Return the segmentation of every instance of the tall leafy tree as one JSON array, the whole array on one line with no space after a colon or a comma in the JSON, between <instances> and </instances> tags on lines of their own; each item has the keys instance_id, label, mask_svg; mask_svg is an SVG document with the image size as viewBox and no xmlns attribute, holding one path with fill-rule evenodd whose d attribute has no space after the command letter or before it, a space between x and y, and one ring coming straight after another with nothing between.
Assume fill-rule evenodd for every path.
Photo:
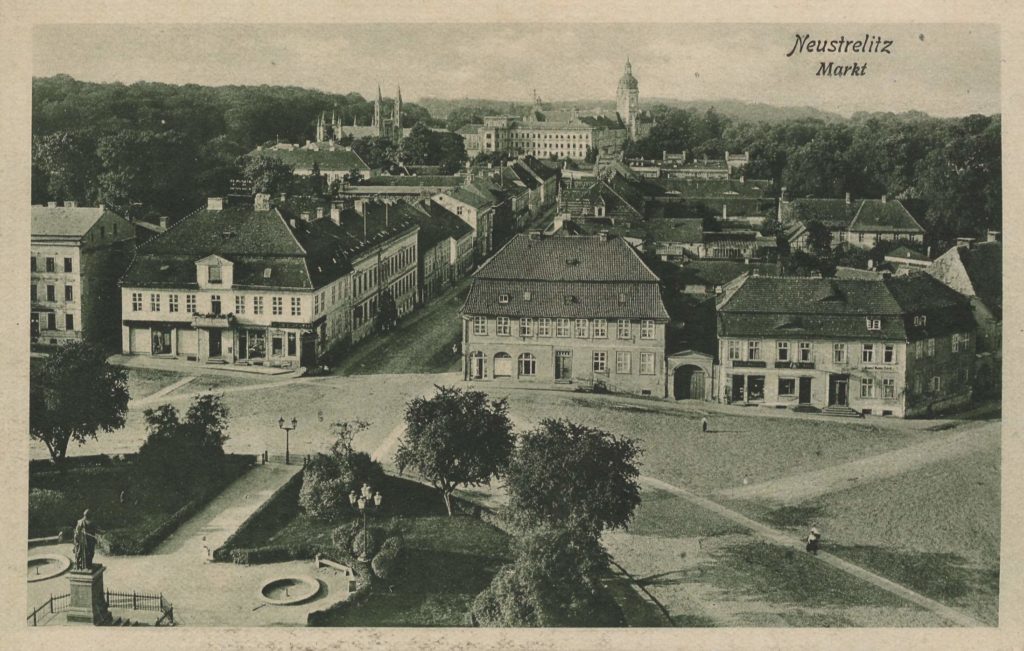
<instances>
[{"instance_id":1,"label":"tall leafy tree","mask_svg":"<svg viewBox=\"0 0 1024 651\"><path fill-rule=\"evenodd\" d=\"M293 168L282 161L271 156L255 155L245 157L242 169L243 176L252 184L254 192L276 194L288 187L292 183Z\"/></svg>"},{"instance_id":2,"label":"tall leafy tree","mask_svg":"<svg viewBox=\"0 0 1024 651\"><path fill-rule=\"evenodd\" d=\"M514 438L506 400L489 400L485 393L478 391L466 391L453 387L438 386L434 397L416 397L407 403L405 417L406 429L394 458L400 472L410 468L426 479L440 492L450 517L452 513L451 496L458 487L485 485L505 472L514 444Z\"/></svg>"},{"instance_id":3,"label":"tall leafy tree","mask_svg":"<svg viewBox=\"0 0 1024 651\"><path fill-rule=\"evenodd\" d=\"M69 443L73 440L80 444L97 437L98 431L111 432L124 426L129 398L126 371L109 365L102 349L92 344L81 342L73 342L63 346L33 368L30 377L30 436L46 444L53 462L62 462L66 457Z\"/></svg>"},{"instance_id":4,"label":"tall leafy tree","mask_svg":"<svg viewBox=\"0 0 1024 651\"><path fill-rule=\"evenodd\" d=\"M636 440L617 436L602 430L562 419L544 419L538 427L521 435L505 476L509 511L513 520L523 527L550 526L564 527L596 537L602 530L626 527L640 501L638 458L643 452Z\"/></svg>"},{"instance_id":5,"label":"tall leafy tree","mask_svg":"<svg viewBox=\"0 0 1024 651\"><path fill-rule=\"evenodd\" d=\"M174 405L166 404L143 412L148 436L139 451L139 468L140 482L189 493L199 490L220 472L224 457L223 445L228 439L226 432L229 421L229 411L219 395L207 394L194 397L183 419Z\"/></svg>"}]
</instances>

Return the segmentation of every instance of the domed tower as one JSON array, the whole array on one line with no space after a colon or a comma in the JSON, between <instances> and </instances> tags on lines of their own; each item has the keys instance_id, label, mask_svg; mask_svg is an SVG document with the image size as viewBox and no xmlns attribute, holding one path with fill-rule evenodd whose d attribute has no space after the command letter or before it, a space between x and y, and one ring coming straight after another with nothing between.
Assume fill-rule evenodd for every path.
<instances>
[{"instance_id":1,"label":"domed tower","mask_svg":"<svg viewBox=\"0 0 1024 651\"><path fill-rule=\"evenodd\" d=\"M625 125L630 138L635 138L636 134L637 120L639 113L639 97L638 82L632 73L631 63L627 57L623 76L619 80L617 92L617 111L620 118Z\"/></svg>"}]
</instances>

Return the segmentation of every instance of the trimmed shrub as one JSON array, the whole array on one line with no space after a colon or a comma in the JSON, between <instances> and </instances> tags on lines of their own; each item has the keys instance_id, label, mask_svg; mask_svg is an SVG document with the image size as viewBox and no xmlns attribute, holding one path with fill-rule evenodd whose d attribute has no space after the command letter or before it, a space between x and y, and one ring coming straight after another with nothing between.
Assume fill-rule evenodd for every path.
<instances>
[{"instance_id":1,"label":"trimmed shrub","mask_svg":"<svg viewBox=\"0 0 1024 651\"><path fill-rule=\"evenodd\" d=\"M332 541L337 548L347 554L352 548L353 540L356 534L360 529L359 522L355 520L345 523L335 528L332 532Z\"/></svg>"},{"instance_id":2,"label":"trimmed shrub","mask_svg":"<svg viewBox=\"0 0 1024 651\"><path fill-rule=\"evenodd\" d=\"M312 559L320 551L317 546L304 543L285 545L274 545L252 548L241 548L230 550L230 557L233 563L247 565Z\"/></svg>"},{"instance_id":3,"label":"trimmed shrub","mask_svg":"<svg viewBox=\"0 0 1024 651\"><path fill-rule=\"evenodd\" d=\"M371 565L372 571L378 578L386 580L395 578L400 574L404 552L404 540L399 537L389 537L382 545L379 552L374 556Z\"/></svg>"},{"instance_id":4,"label":"trimmed shrub","mask_svg":"<svg viewBox=\"0 0 1024 651\"><path fill-rule=\"evenodd\" d=\"M366 548L366 557L372 557L379 549L386 536L385 532L381 528L375 527L368 527L367 534L360 528L353 537L351 547L353 554L357 557L363 556L364 550L364 545L368 545Z\"/></svg>"},{"instance_id":5,"label":"trimmed shrub","mask_svg":"<svg viewBox=\"0 0 1024 651\"><path fill-rule=\"evenodd\" d=\"M299 497L299 503L305 513L317 519L325 520L338 519L350 513L349 492L360 488L364 482L376 487L380 487L385 477L382 466L367 454L362 452L348 451L329 455L323 454L316 454L305 467L303 482Z\"/></svg>"}]
</instances>

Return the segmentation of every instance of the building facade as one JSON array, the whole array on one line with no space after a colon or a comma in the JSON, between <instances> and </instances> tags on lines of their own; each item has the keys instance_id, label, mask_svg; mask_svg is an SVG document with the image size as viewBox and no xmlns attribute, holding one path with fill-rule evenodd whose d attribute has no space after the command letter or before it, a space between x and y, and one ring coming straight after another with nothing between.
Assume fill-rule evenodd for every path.
<instances>
[{"instance_id":1,"label":"building facade","mask_svg":"<svg viewBox=\"0 0 1024 651\"><path fill-rule=\"evenodd\" d=\"M823 224L831 233L831 248L848 245L863 249L870 249L880 242L903 241L913 244L920 244L924 242L925 231L899 200L890 200L884 195L879 199L851 200L849 193L842 199L805 198L788 201L784 199L785 191L783 187L783 197L779 205L779 215L784 227L784 233L792 250L810 250L808 225L814 221Z\"/></svg>"},{"instance_id":2,"label":"building facade","mask_svg":"<svg viewBox=\"0 0 1024 651\"><path fill-rule=\"evenodd\" d=\"M417 286L417 225L406 222L383 225L354 211L327 207L317 211L293 212L288 206L271 206L269 196L257 195L254 204L230 206L221 198L211 198L205 208L192 213L141 247L121 281L122 353L177 358L187 362L295 367L312 365L333 345L348 337L356 340L371 331L384 288L391 292L399 316L413 309Z\"/></svg>"},{"instance_id":3,"label":"building facade","mask_svg":"<svg viewBox=\"0 0 1024 651\"><path fill-rule=\"evenodd\" d=\"M720 367L716 394L723 402L824 411L831 413L904 417L941 411L962 405L970 401L976 327L966 301L928 275L918 275L872 280L850 280L742 276L726 286L717 301L718 362Z\"/></svg>"},{"instance_id":4,"label":"building facade","mask_svg":"<svg viewBox=\"0 0 1024 651\"><path fill-rule=\"evenodd\" d=\"M357 174L367 176L371 173L371 169L351 147L346 147L330 142L314 142L302 146L284 143L266 147L261 146L250 152L249 156L262 156L276 159L292 167L294 175L303 176L311 176L315 173L322 175L328 183L335 180L342 180L351 175Z\"/></svg>"},{"instance_id":5,"label":"building facade","mask_svg":"<svg viewBox=\"0 0 1024 651\"><path fill-rule=\"evenodd\" d=\"M30 293L31 307L30 322L32 343L55 345L78 340L103 341L116 338L119 302L117 282L131 260L134 250L134 228L131 222L103 206L93 207L79 207L73 202L65 202L62 207L53 202L45 206L31 206L31 280Z\"/></svg>"},{"instance_id":6,"label":"building facade","mask_svg":"<svg viewBox=\"0 0 1024 651\"><path fill-rule=\"evenodd\" d=\"M533 233L517 235L474 274L473 283L462 310L463 366L465 380L547 385L564 385L665 397L665 327L669 318L660 296L658 279L624 240L603 235L560 238Z\"/></svg>"}]
</instances>

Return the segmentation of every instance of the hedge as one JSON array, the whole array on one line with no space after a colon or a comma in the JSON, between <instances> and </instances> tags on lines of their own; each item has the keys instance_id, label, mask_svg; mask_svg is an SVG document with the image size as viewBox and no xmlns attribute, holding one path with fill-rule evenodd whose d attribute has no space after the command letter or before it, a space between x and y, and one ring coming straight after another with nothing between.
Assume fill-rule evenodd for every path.
<instances>
[{"instance_id":1,"label":"hedge","mask_svg":"<svg viewBox=\"0 0 1024 651\"><path fill-rule=\"evenodd\" d=\"M384 541L379 552L372 558L371 567L374 575L383 580L394 580L401 571L404 552L404 540L400 537L394 536Z\"/></svg>"},{"instance_id":2,"label":"hedge","mask_svg":"<svg viewBox=\"0 0 1024 651\"><path fill-rule=\"evenodd\" d=\"M372 592L372 585L370 581L366 581L345 600L323 609L310 612L307 616L307 626L324 626L333 625L326 622L334 620L332 618L328 619L328 615L343 614L348 610L359 605L367 600Z\"/></svg>"},{"instance_id":3,"label":"hedge","mask_svg":"<svg viewBox=\"0 0 1024 651\"><path fill-rule=\"evenodd\" d=\"M289 489L293 489L302 482L303 472L301 470L275 491L266 501L244 520L234 532L227 537L222 545L213 551L212 557L215 562L235 562L232 553L235 541L248 532L251 527L255 526L261 516L269 509L286 496Z\"/></svg>"},{"instance_id":4,"label":"hedge","mask_svg":"<svg viewBox=\"0 0 1024 651\"><path fill-rule=\"evenodd\" d=\"M327 552L319 546L301 543L286 545L273 545L251 548L239 548L231 549L229 553L231 562L247 565L282 562L294 560L308 560L317 554Z\"/></svg>"}]
</instances>

